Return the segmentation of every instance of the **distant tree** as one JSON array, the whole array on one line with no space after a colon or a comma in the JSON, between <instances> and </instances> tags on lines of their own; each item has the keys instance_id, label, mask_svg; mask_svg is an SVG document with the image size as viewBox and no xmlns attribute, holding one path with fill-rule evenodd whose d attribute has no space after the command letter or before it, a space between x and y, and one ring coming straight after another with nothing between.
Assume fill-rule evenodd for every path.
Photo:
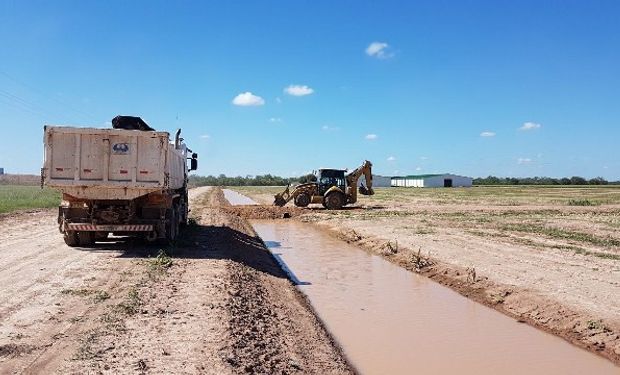
<instances>
[{"instance_id":1,"label":"distant tree","mask_svg":"<svg viewBox=\"0 0 620 375\"><path fill-rule=\"evenodd\" d=\"M571 185L585 185L587 184L587 180L585 178L577 176L573 176L570 180L571 180Z\"/></svg>"},{"instance_id":2,"label":"distant tree","mask_svg":"<svg viewBox=\"0 0 620 375\"><path fill-rule=\"evenodd\" d=\"M602 177L597 177L589 180L588 183L590 185L607 185L608 183L608 181Z\"/></svg>"},{"instance_id":3,"label":"distant tree","mask_svg":"<svg viewBox=\"0 0 620 375\"><path fill-rule=\"evenodd\" d=\"M316 176L313 174L308 174L300 177L298 180L299 183L303 183L316 182L317 180Z\"/></svg>"}]
</instances>

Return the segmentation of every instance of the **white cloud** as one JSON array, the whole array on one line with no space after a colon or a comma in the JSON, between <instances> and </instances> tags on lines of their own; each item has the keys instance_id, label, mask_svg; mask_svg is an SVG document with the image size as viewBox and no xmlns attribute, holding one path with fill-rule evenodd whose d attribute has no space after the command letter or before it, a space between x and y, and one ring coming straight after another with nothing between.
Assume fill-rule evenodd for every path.
<instances>
[{"instance_id":1,"label":"white cloud","mask_svg":"<svg viewBox=\"0 0 620 375\"><path fill-rule=\"evenodd\" d=\"M532 122L526 122L518 129L524 131L537 129L541 128L542 125L538 123Z\"/></svg>"},{"instance_id":2,"label":"white cloud","mask_svg":"<svg viewBox=\"0 0 620 375\"><path fill-rule=\"evenodd\" d=\"M388 43L382 42L373 42L366 48L365 52L367 55L381 59L385 59L393 57L393 53L389 53L388 51L390 47Z\"/></svg>"},{"instance_id":3,"label":"white cloud","mask_svg":"<svg viewBox=\"0 0 620 375\"><path fill-rule=\"evenodd\" d=\"M517 161L518 164L528 164L532 163L532 159L530 158L518 158Z\"/></svg>"},{"instance_id":4,"label":"white cloud","mask_svg":"<svg viewBox=\"0 0 620 375\"><path fill-rule=\"evenodd\" d=\"M210 139L210 135L206 134L202 135L201 134L200 138L205 139Z\"/></svg>"},{"instance_id":5,"label":"white cloud","mask_svg":"<svg viewBox=\"0 0 620 375\"><path fill-rule=\"evenodd\" d=\"M320 128L324 131L336 131L341 130L339 129L341 128L332 126L326 125L324 125Z\"/></svg>"},{"instance_id":6,"label":"white cloud","mask_svg":"<svg viewBox=\"0 0 620 375\"><path fill-rule=\"evenodd\" d=\"M261 106L265 104L265 100L261 97L253 94L250 92L245 92L238 95L233 99L232 104L239 106Z\"/></svg>"},{"instance_id":7,"label":"white cloud","mask_svg":"<svg viewBox=\"0 0 620 375\"><path fill-rule=\"evenodd\" d=\"M495 132L489 131L484 131L480 133L480 136L483 137L493 137L497 134Z\"/></svg>"},{"instance_id":8,"label":"white cloud","mask_svg":"<svg viewBox=\"0 0 620 375\"><path fill-rule=\"evenodd\" d=\"M415 171L416 170L417 171L421 171L422 169L422 167L416 167Z\"/></svg>"},{"instance_id":9,"label":"white cloud","mask_svg":"<svg viewBox=\"0 0 620 375\"><path fill-rule=\"evenodd\" d=\"M366 140L375 140L379 137L375 134L367 134L365 137Z\"/></svg>"},{"instance_id":10,"label":"white cloud","mask_svg":"<svg viewBox=\"0 0 620 375\"><path fill-rule=\"evenodd\" d=\"M290 85L284 89L284 92L290 95L295 96L305 96L314 93L314 89L313 89L306 85Z\"/></svg>"},{"instance_id":11,"label":"white cloud","mask_svg":"<svg viewBox=\"0 0 620 375\"><path fill-rule=\"evenodd\" d=\"M277 117L271 117L270 119L269 117L269 122L276 123L281 123L282 121L282 119Z\"/></svg>"},{"instance_id":12,"label":"white cloud","mask_svg":"<svg viewBox=\"0 0 620 375\"><path fill-rule=\"evenodd\" d=\"M389 156L387 159L387 161L394 161L397 159L393 156Z\"/></svg>"},{"instance_id":13,"label":"white cloud","mask_svg":"<svg viewBox=\"0 0 620 375\"><path fill-rule=\"evenodd\" d=\"M420 160L424 160L422 161L427 160L430 158L426 156L422 156L421 155Z\"/></svg>"}]
</instances>

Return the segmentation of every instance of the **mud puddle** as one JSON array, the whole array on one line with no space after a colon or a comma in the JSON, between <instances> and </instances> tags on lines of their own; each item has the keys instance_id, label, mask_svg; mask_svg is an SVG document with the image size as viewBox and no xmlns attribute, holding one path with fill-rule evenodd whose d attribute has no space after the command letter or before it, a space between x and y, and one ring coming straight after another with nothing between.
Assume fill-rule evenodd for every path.
<instances>
[{"instance_id":1,"label":"mud puddle","mask_svg":"<svg viewBox=\"0 0 620 375\"><path fill-rule=\"evenodd\" d=\"M447 288L392 264L377 256L370 255L348 244L333 238L313 227L292 221L253 221L254 228L302 291L308 296L317 313L340 344L351 361L362 373L419 374L457 373L464 374L618 374L620 369L604 359L572 345L561 339L520 323L491 309L470 300Z\"/></svg>"}]
</instances>

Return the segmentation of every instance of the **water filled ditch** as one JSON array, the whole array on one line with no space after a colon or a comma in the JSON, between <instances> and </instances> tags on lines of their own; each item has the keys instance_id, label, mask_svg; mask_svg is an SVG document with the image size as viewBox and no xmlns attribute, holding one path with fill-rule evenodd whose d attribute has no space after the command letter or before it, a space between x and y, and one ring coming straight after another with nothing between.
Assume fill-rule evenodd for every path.
<instances>
[{"instance_id":1,"label":"water filled ditch","mask_svg":"<svg viewBox=\"0 0 620 375\"><path fill-rule=\"evenodd\" d=\"M308 297L313 307L332 335L340 344L353 365L362 373L419 374L457 373L464 374L618 374L620 370L609 361L576 347L561 339L516 321L491 309L470 300L447 288L334 238L313 226L293 221L252 221L256 231L297 285ZM231 204L240 204L233 197Z\"/></svg>"}]
</instances>

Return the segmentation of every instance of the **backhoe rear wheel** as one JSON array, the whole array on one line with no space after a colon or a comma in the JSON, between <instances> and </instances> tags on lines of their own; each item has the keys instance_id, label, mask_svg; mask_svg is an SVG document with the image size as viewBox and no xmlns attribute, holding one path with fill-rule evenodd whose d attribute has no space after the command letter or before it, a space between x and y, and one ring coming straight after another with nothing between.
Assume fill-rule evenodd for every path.
<instances>
[{"instance_id":1,"label":"backhoe rear wheel","mask_svg":"<svg viewBox=\"0 0 620 375\"><path fill-rule=\"evenodd\" d=\"M307 207L310 203L311 198L310 198L309 194L305 193L298 194L295 198L294 202L296 206L301 207Z\"/></svg>"},{"instance_id":2,"label":"backhoe rear wheel","mask_svg":"<svg viewBox=\"0 0 620 375\"><path fill-rule=\"evenodd\" d=\"M338 192L332 192L327 195L324 199L325 207L330 210L337 210L341 209L344 205L345 199L344 201L344 196L342 193Z\"/></svg>"}]
</instances>

